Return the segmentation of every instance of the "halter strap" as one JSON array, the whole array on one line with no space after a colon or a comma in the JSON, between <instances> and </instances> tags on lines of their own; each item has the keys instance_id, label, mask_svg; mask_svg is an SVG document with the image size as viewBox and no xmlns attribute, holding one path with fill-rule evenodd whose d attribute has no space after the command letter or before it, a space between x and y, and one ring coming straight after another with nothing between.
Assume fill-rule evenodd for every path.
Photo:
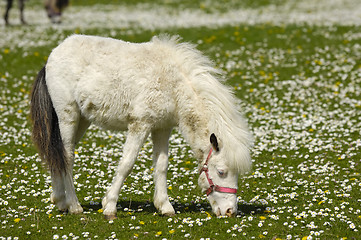
<instances>
[{"instance_id":1,"label":"halter strap","mask_svg":"<svg viewBox=\"0 0 361 240\"><path fill-rule=\"evenodd\" d=\"M199 174L200 174L203 172L205 172L205 174L210 186L209 187L206 191L207 196L208 196L214 191L225 193L237 194L237 189L235 188L221 187L217 185L214 184L212 180L209 176L208 169L208 162L212 154L213 150L213 148L211 148L207 157L205 163L202 168Z\"/></svg>"}]
</instances>

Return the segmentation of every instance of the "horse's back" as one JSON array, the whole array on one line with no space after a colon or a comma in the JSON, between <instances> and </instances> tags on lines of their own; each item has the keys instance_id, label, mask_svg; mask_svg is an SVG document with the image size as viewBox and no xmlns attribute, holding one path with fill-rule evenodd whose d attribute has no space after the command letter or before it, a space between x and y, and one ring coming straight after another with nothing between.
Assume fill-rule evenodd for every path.
<instances>
[{"instance_id":1,"label":"horse's back","mask_svg":"<svg viewBox=\"0 0 361 240\"><path fill-rule=\"evenodd\" d=\"M166 52L148 43L136 44L113 39L89 36L73 35L67 39L54 50L49 57L47 65L47 82L51 96L58 102L59 108L64 108L68 105L77 106L82 115L92 122L96 122L106 128L115 129L125 129L128 123L134 119L142 119L148 121L152 124L165 124L159 122L169 122L169 119L174 119L174 112L175 104L172 89L172 77L169 69L173 69L170 63L165 64Z\"/></svg>"}]
</instances>

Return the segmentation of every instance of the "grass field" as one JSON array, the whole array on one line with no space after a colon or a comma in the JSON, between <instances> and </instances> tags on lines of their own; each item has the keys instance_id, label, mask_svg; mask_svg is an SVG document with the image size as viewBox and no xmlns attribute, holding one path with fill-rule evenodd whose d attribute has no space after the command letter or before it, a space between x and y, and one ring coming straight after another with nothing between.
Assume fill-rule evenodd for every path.
<instances>
[{"instance_id":1,"label":"grass field","mask_svg":"<svg viewBox=\"0 0 361 240\"><path fill-rule=\"evenodd\" d=\"M264 0L260 1L213 0L201 1L159 0L155 1L84 1L74 1L64 13L64 22L60 25L51 25L46 18L40 1L27 1L25 16L30 25L20 26L15 8L11 13L12 26L6 28L0 20L0 216L1 225L0 239L230 239L359 239L361 228L361 32L360 3L356 0L332 1L333 7L327 0L313 1ZM75 182L78 197L85 211L79 215L61 214L50 201L51 183L49 175L43 167L30 140L29 107L29 93L36 74L42 68L52 48L73 33L90 34L113 37L136 42L148 41L152 36L160 33L179 34L184 40L197 44L199 49L209 56L223 72L228 84L233 87L255 138L255 144L252 150L253 171L239 178L239 212L236 218L218 218L212 215L209 203L197 186L196 162L187 144L175 129L170 144L170 165L168 175L169 195L178 215L170 218L158 215L152 203L153 185L151 154L152 144L148 141L143 147L133 170L122 189L118 204L118 219L106 222L101 211L101 200L110 183L118 161L121 157L125 133L107 132L92 126L76 149ZM1 1L1 12L5 3Z\"/></svg>"}]
</instances>

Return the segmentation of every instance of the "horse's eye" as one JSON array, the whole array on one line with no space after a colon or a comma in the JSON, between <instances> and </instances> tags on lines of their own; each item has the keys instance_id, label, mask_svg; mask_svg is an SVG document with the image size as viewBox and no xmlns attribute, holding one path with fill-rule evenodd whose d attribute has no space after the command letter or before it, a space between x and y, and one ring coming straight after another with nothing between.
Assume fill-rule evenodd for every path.
<instances>
[{"instance_id":1,"label":"horse's eye","mask_svg":"<svg viewBox=\"0 0 361 240\"><path fill-rule=\"evenodd\" d=\"M224 177L226 174L224 170L217 170L218 174L220 177Z\"/></svg>"}]
</instances>

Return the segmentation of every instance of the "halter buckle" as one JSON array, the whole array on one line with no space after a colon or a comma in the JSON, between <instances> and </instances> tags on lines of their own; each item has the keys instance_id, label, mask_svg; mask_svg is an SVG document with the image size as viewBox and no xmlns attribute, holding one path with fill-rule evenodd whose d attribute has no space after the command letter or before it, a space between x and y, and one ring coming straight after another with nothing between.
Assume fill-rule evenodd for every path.
<instances>
[{"instance_id":1,"label":"halter buckle","mask_svg":"<svg viewBox=\"0 0 361 240\"><path fill-rule=\"evenodd\" d=\"M215 185L212 185L207 189L206 194L208 197L214 190Z\"/></svg>"}]
</instances>

